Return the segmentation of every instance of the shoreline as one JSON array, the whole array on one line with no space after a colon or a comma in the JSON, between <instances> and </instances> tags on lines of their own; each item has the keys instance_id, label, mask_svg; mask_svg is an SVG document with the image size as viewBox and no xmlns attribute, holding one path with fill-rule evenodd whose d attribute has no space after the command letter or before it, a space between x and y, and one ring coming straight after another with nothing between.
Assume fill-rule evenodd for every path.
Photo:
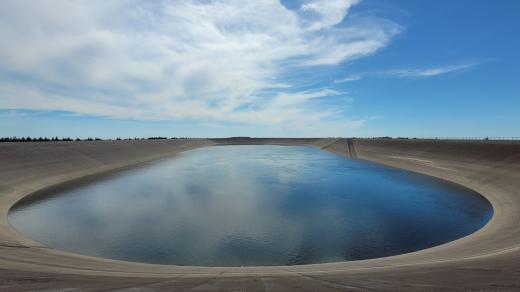
<instances>
[{"instance_id":1,"label":"shoreline","mask_svg":"<svg viewBox=\"0 0 520 292\"><path fill-rule=\"evenodd\" d=\"M12 228L19 232L30 240L48 248L60 251L75 253L85 256L99 257L108 260L115 260L149 264L157 264L163 266L184 266L199 267L238 268L242 265L207 265L201 264L193 265L189 265L173 263L156 263L144 260L143 261L120 258L107 257L75 251L72 246L63 249L48 245L44 242L32 239L31 234L20 231L12 221L10 217L11 213L42 201L55 198L61 196L65 193L90 184L109 180L114 176L123 175L162 163L171 163L179 158L183 155L193 151L208 151L208 149L216 147L234 146L245 147L255 147L259 145L247 144L217 144L190 149L170 157L166 157L125 167L106 171L67 181L50 186L27 195L16 202L8 211L8 222ZM316 264L322 264L359 261L399 255L415 252L437 246L468 236L484 227L491 219L493 215L493 208L490 202L483 196L461 185L434 177L425 175L421 175L421 177L428 178L433 182L456 187L472 193L471 196L477 197L485 202L486 206L487 214L481 221L480 227L468 233L462 234L455 238L444 242L438 243L418 249L410 250L403 252L374 257L367 257L359 259L348 259L332 261L326 261L302 264L291 264L245 265L248 267L263 267L278 266L282 265L293 266ZM337 159L344 159L343 157L313 145L278 145L270 144L264 146L282 147L303 148L326 151L330 155L338 157ZM387 166L386 169L393 169L413 175L415 173L393 167ZM361 162L367 165L378 165L377 163L366 161Z\"/></svg>"},{"instance_id":2,"label":"shoreline","mask_svg":"<svg viewBox=\"0 0 520 292\"><path fill-rule=\"evenodd\" d=\"M71 180L96 179L100 175L131 168L163 158L170 158L183 151L208 146L228 143L247 144L311 145L344 156L349 156L346 139L234 139L199 140L177 142L92 142L80 154L64 160L59 154L53 159L43 159L44 165L60 165L59 161L72 163L76 158L86 163L93 158L99 162L101 158L111 160L103 153L115 147L115 151L125 144L139 144L146 150L137 149L121 159L99 164L82 172L66 171L68 167L49 176L43 169L38 181L27 169L29 163L15 157L10 164L0 166L1 178L9 183L0 185L0 267L0 279L7 275L12 278L44 275L52 280L42 287L60 287L58 277L73 278L64 287L90 288L92 277L116 288L131 278L139 282L158 281L162 278L176 278L181 282L196 278L223 279L227 287L254 285L252 277L267 277L274 283L287 287L311 282L322 291L331 285L359 288L391 289L479 288L483 287L501 289L499 285L508 285L513 288L520 287L515 256L520 255L520 226L516 226L520 204L520 163L520 143L465 143L461 142L451 143L418 140L414 141L354 140L353 144L358 158L431 176L452 182L475 191L487 199L493 207L493 215L483 228L472 234L448 243L415 252L382 258L356 261L294 266L232 267L227 268L156 265L109 260L85 256L54 250L35 244L13 229L7 221L8 210L28 195L32 196L58 184L71 184ZM34 157L42 156L33 148L42 145L27 145L26 151L35 152ZM17 288L27 288L24 283L13 280ZM45 144L46 150L54 154L53 145ZM9 152L3 147L0 151L0 159ZM482 271L486 272L486 277L473 278ZM221 286L209 285L217 290ZM142 153L151 154L143 158ZM460 153L468 155L465 159Z\"/></svg>"}]
</instances>

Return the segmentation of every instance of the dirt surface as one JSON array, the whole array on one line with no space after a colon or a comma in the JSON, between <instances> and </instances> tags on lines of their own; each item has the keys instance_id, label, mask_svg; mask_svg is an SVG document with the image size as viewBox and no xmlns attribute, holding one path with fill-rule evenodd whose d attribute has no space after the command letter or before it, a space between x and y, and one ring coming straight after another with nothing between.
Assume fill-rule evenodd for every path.
<instances>
[{"instance_id":1,"label":"dirt surface","mask_svg":"<svg viewBox=\"0 0 520 292\"><path fill-rule=\"evenodd\" d=\"M445 289L519 291L520 284L520 142L473 141L325 139L264 139L235 138L210 140L202 139L172 140L23 143L0 143L0 291L73 289L86 290L128 290L217 291L327 291L350 290L440 290ZM166 266L117 261L84 256L51 249L30 240L12 228L7 221L8 210L18 201L30 195L37 196L48 194L49 188L56 188L111 174L120 169L137 166L155 160L173 156L183 151L218 144L251 144L312 145L345 157L354 157L437 177L463 185L480 193L490 201L494 209L494 215L488 224L476 233L452 242L418 252L370 260L298 266L225 268Z\"/></svg>"}]
</instances>

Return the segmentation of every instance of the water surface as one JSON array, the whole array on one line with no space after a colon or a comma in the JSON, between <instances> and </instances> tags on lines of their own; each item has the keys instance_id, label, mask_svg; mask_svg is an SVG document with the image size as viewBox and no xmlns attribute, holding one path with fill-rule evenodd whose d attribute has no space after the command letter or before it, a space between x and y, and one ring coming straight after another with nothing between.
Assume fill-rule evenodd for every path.
<instances>
[{"instance_id":1,"label":"water surface","mask_svg":"<svg viewBox=\"0 0 520 292\"><path fill-rule=\"evenodd\" d=\"M411 252L451 241L469 234L481 228L492 216L492 209L488 201L473 191L436 179L367 162L349 160L313 147L259 145L255 146L221 146L202 148L186 152L177 157L113 175L95 182L78 186L29 204L17 206L9 215L9 223L29 237L50 247L82 254L122 260L163 264L217 266L284 265L319 263L373 258Z\"/></svg>"}]
</instances>

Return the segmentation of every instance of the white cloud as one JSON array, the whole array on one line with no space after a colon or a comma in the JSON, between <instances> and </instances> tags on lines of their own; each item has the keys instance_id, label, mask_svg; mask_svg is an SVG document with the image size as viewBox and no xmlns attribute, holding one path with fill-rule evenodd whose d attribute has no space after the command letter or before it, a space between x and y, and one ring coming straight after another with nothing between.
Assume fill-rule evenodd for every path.
<instances>
[{"instance_id":1,"label":"white cloud","mask_svg":"<svg viewBox=\"0 0 520 292\"><path fill-rule=\"evenodd\" d=\"M429 68L421 69L399 69L391 70L380 72L380 74L384 75L407 78L412 77L431 77L441 75L452 72L459 71L473 67L478 64L472 63L467 64L451 65L446 66Z\"/></svg>"},{"instance_id":2,"label":"white cloud","mask_svg":"<svg viewBox=\"0 0 520 292\"><path fill-rule=\"evenodd\" d=\"M288 76L306 66L333 65L372 54L386 45L394 35L400 32L400 26L390 21L373 19L340 26L349 9L358 2L353 0L333 1L308 1L298 10L290 10L277 1L148 1L130 0L108 1L24 0L6 0L0 2L0 74L7 77L0 80L0 108L58 110L116 118L155 119L190 119L203 122L216 121L271 125L275 123L304 124L332 121L337 124L350 121L337 115L339 108L310 107L316 98L325 98L340 94L332 91L297 92L292 83L276 79L280 75ZM267 97L257 94L266 89L274 90L273 94Z\"/></svg>"},{"instance_id":3,"label":"white cloud","mask_svg":"<svg viewBox=\"0 0 520 292\"><path fill-rule=\"evenodd\" d=\"M314 16L314 20L310 22L309 30L317 30L328 27L333 26L341 22L344 18L349 8L359 2L358 0L312 0L303 4L300 11L311 13L311 17Z\"/></svg>"},{"instance_id":4,"label":"white cloud","mask_svg":"<svg viewBox=\"0 0 520 292\"><path fill-rule=\"evenodd\" d=\"M361 80L363 78L371 76L383 76L401 78L423 78L432 77L449 73L457 71L462 71L474 67L480 63L465 63L467 64L450 65L438 67L426 68L419 69L415 68L399 69L394 69L382 71L362 73L355 75L349 75L343 78L335 80L333 83L337 84L342 83Z\"/></svg>"},{"instance_id":5,"label":"white cloud","mask_svg":"<svg viewBox=\"0 0 520 292\"><path fill-rule=\"evenodd\" d=\"M335 84L348 82L357 81L362 79L362 76L360 75L349 75L345 77L340 79L334 80L334 82Z\"/></svg>"}]
</instances>

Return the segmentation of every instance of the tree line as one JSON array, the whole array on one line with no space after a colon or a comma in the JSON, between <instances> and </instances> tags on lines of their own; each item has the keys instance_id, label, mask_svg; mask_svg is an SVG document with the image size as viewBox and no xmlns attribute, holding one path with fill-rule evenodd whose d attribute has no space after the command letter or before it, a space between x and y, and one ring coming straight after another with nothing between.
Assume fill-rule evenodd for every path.
<instances>
[{"instance_id":1,"label":"tree line","mask_svg":"<svg viewBox=\"0 0 520 292\"><path fill-rule=\"evenodd\" d=\"M105 139L99 138L94 138L90 137L81 139L81 138L59 137L29 137L21 137L14 136L10 137L0 137L0 142L45 142L68 141L100 141L107 140L105 141L116 140L156 140L179 139L191 139L187 137L170 137L172 138L158 136L145 138L141 137L127 138Z\"/></svg>"}]
</instances>

